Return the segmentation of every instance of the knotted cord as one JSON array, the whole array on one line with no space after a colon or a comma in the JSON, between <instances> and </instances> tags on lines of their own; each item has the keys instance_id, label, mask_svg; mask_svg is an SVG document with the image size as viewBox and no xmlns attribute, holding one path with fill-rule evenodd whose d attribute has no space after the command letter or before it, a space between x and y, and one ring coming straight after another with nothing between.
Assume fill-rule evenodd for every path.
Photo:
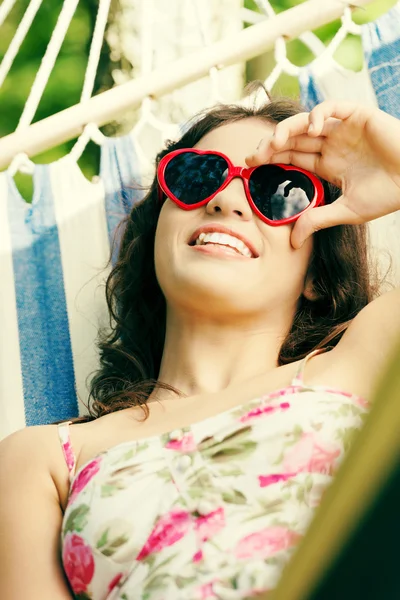
<instances>
[{"instance_id":1,"label":"knotted cord","mask_svg":"<svg viewBox=\"0 0 400 600\"><path fill-rule=\"evenodd\" d=\"M146 45L152 42L147 36L143 38L143 64L147 74L139 80L131 81L91 99L93 86L101 51L101 40L104 34L111 0L99 0L99 6L81 98L81 103L30 127L79 0L65 0L20 119L16 132L0 139L0 168L7 165L19 153L24 152L30 155L72 138L81 133L86 124L95 121L98 126L106 123L129 106L142 102L141 119L151 123L153 127L165 128L166 124L155 118L148 95L162 95L208 73L211 79L214 100L221 100L218 67L231 65L241 60L247 60L268 49L273 40L276 64L265 83L270 90L282 72L297 77L304 67L299 67L290 62L286 53L286 40L298 36L320 60L333 55L348 33L359 34L361 28L352 21L350 7L343 7L338 0L326 0L322 6L318 0L310 0L276 15L268 0L257 0L257 6L270 21L274 20L274 27L265 27L262 21L239 33L233 41L223 40L210 46L209 27L204 0L195 0L204 49L188 61L183 59L159 73L148 71L152 56ZM0 66L0 85L4 80L41 4L41 0L31 0ZM342 26L326 48L310 30L334 19L342 14ZM0 10L0 24L10 12L16 0L3 0ZM86 137L89 131L100 142L102 135L94 134L94 125L86 130ZM359 7L368 4L373 0L356 0ZM144 7L153 3L149 0L143 0ZM259 21L259 14L252 22ZM140 89L134 86L140 83Z\"/></svg>"},{"instance_id":2,"label":"knotted cord","mask_svg":"<svg viewBox=\"0 0 400 600\"><path fill-rule=\"evenodd\" d=\"M23 129L30 125L33 119L45 88L52 71L69 26L77 7L79 0L65 0L59 15L55 28L51 37L26 103L18 125L16 131Z\"/></svg>"},{"instance_id":3,"label":"knotted cord","mask_svg":"<svg viewBox=\"0 0 400 600\"><path fill-rule=\"evenodd\" d=\"M0 87L1 87L27 34L35 17L38 10L42 4L42 0L31 0L19 24L15 34L6 52L0 65ZM6 17L16 0L7 0L0 6L0 25Z\"/></svg>"}]
</instances>

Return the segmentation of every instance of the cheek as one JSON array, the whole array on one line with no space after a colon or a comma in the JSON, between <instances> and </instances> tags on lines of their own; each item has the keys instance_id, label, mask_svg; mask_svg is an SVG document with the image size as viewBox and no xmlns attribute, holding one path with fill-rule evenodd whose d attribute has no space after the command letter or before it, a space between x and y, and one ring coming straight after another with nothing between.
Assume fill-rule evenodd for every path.
<instances>
[{"instance_id":1,"label":"cheek","mask_svg":"<svg viewBox=\"0 0 400 600\"><path fill-rule=\"evenodd\" d=\"M160 285L162 287L163 274L168 266L171 246L171 236L169 219L162 215L162 211L161 211L159 220L157 226L154 245L154 255L156 275Z\"/></svg>"},{"instance_id":2,"label":"cheek","mask_svg":"<svg viewBox=\"0 0 400 600\"><path fill-rule=\"evenodd\" d=\"M268 226L269 230L263 230L265 255L265 268L268 273L275 281L283 296L295 294L300 295L304 289L304 285L313 249L313 241L310 237L305 243L301 249L294 249L291 245L290 238L293 225L287 225L282 227L272 228Z\"/></svg>"},{"instance_id":3,"label":"cheek","mask_svg":"<svg viewBox=\"0 0 400 600\"><path fill-rule=\"evenodd\" d=\"M298 292L299 297L303 292L305 288L307 276L313 250L313 241L310 237L304 244L301 249L292 250L293 254L293 270L296 274L296 285Z\"/></svg>"},{"instance_id":4,"label":"cheek","mask_svg":"<svg viewBox=\"0 0 400 600\"><path fill-rule=\"evenodd\" d=\"M185 216L183 211L174 205L170 200L166 200L160 212L156 230L154 246L154 255L156 275L160 286L163 290L171 276L176 259L176 250L178 233L181 231L185 224L183 221Z\"/></svg>"}]
</instances>

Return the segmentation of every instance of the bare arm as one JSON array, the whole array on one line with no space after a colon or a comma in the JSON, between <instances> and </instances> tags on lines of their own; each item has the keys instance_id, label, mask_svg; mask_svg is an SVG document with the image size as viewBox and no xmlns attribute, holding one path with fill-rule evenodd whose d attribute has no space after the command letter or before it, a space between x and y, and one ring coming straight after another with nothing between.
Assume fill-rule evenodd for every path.
<instances>
[{"instance_id":1,"label":"bare arm","mask_svg":"<svg viewBox=\"0 0 400 600\"><path fill-rule=\"evenodd\" d=\"M357 393L367 398L372 396L400 338L400 289L396 289L381 296L366 306L354 319L338 344L331 353L332 369L339 370L342 387L352 389Z\"/></svg>"},{"instance_id":2,"label":"bare arm","mask_svg":"<svg viewBox=\"0 0 400 600\"><path fill-rule=\"evenodd\" d=\"M59 495L48 465L52 449L54 454L54 431L47 427L35 427L20 431L6 438L0 445L0 599L5 600L72 600L72 595L65 580L59 557L59 541L62 519L62 510L60 506Z\"/></svg>"}]
</instances>

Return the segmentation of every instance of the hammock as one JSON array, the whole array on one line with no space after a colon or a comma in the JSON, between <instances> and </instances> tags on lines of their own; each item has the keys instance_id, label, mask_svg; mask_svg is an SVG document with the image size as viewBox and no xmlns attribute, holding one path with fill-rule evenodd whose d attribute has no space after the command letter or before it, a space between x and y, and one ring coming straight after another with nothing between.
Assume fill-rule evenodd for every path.
<instances>
[{"instance_id":1,"label":"hammock","mask_svg":"<svg viewBox=\"0 0 400 600\"><path fill-rule=\"evenodd\" d=\"M203 0L197 4L203 47L193 56L181 58L166 68L154 70L148 58L141 77L91 98L110 1L100 0L81 100L77 105L32 125L36 110L78 2L74 0L65 0L57 23L15 133L0 139L0 178L0 272L2 284L0 319L0 438L27 425L45 424L86 413L87 377L97 368L98 358L95 341L99 325L108 325L103 285L110 267L105 268L116 225L142 195L134 185L143 182L151 164L139 142L139 133L144 124L150 123L161 132L159 140L176 135L182 124L163 124L153 113L150 96L158 97L199 78L209 75L211 94L214 102L221 99L220 72L216 65L229 66L275 48L276 65L264 83L270 90L282 72L299 78L302 100L308 108L326 98L347 98L374 105L400 118L400 2L374 22L357 27L351 18L351 10L337 0L311 0L276 16L267 0L258 0L259 12L243 10L242 18L251 25L233 37L211 44L207 34ZM371 227L371 248L375 251L388 248L392 252L394 281L400 281L400 248L399 244L400 216L396 214L377 220ZM345 69L334 62L333 53L349 32L361 36L365 66L358 74ZM41 4L41 0L32 0L0 65L0 87ZM142 104L140 121L129 134L114 138L103 136L98 127L115 118L128 108ZM90 183L76 163L90 139L101 146L100 176ZM36 165L27 158L78 135L79 139L70 154L49 165ZM286 56L286 39L298 37L314 52L315 59L305 67L294 66ZM18 170L32 174L34 185L33 204L26 204L12 179ZM310 31L341 16L343 25L327 48ZM16 0L3 0L0 9L0 25L6 18ZM367 5L370 0L358 0L358 5Z\"/></svg>"}]
</instances>

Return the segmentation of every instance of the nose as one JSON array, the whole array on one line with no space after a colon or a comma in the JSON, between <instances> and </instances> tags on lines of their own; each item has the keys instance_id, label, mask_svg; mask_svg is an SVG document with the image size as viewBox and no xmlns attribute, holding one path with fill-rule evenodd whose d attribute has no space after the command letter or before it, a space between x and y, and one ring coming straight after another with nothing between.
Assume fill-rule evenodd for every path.
<instances>
[{"instance_id":1,"label":"nose","mask_svg":"<svg viewBox=\"0 0 400 600\"><path fill-rule=\"evenodd\" d=\"M252 216L252 211L247 199L244 187L244 183L238 175L230 181L228 185L209 201L206 206L206 212L211 215L218 213L222 213L227 216L236 216L244 220L251 220Z\"/></svg>"}]
</instances>

